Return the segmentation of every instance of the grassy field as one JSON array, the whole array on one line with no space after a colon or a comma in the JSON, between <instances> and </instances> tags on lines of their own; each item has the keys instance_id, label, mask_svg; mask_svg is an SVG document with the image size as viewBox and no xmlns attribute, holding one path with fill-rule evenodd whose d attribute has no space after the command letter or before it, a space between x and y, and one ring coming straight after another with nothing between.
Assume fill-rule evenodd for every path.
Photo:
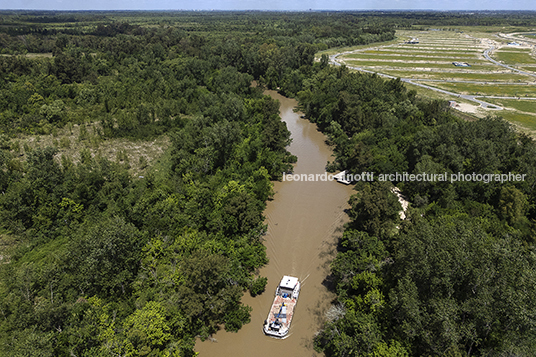
<instances>
[{"instance_id":1,"label":"grassy field","mask_svg":"<svg viewBox=\"0 0 536 357\"><path fill-rule=\"evenodd\" d=\"M534 113L536 115L536 102L527 100L522 100L500 99L492 99L490 98L485 101L507 108L530 113ZM536 117L534 118L536 121Z\"/></svg>"},{"instance_id":2,"label":"grassy field","mask_svg":"<svg viewBox=\"0 0 536 357\"><path fill-rule=\"evenodd\" d=\"M424 82L423 83L439 88L455 92L461 94L477 95L498 96L531 97L536 96L535 87L532 85L510 85L506 84L492 85L482 85L467 83L460 83ZM532 103L536 109L536 100Z\"/></svg>"},{"instance_id":3,"label":"grassy field","mask_svg":"<svg viewBox=\"0 0 536 357\"><path fill-rule=\"evenodd\" d=\"M496 48L491 55L497 60L517 68L536 72L536 58L531 51L530 44L525 45L522 40L515 40L523 46L508 46L509 39L496 36L497 32L505 33L528 31L522 28L482 27L458 27L454 32L452 27L447 32L440 29L436 31L413 31L409 30L397 31L398 40L387 44L354 48L355 52L339 56L339 59L344 60L348 65L403 78L439 80L444 82L420 82L458 94L524 97L536 97L536 78L517 73L486 60L483 55L484 51L492 46ZM494 104L512 109L499 112L507 119L531 132L536 131L536 115L536 101L496 100L482 99ZM457 96L450 96L415 86L407 85L418 91L419 95L459 101ZM480 109L473 114L481 116L500 113ZM472 67L456 67L451 63L455 61L468 62ZM412 44L404 43L414 39L419 43ZM478 104L471 102L465 107L473 107ZM475 83L463 83L468 80Z\"/></svg>"},{"instance_id":4,"label":"grassy field","mask_svg":"<svg viewBox=\"0 0 536 357\"><path fill-rule=\"evenodd\" d=\"M83 125L68 125L59 130L54 130L50 135L21 135L11 141L11 151L22 160L26 159L27 153L39 147L43 148L49 146L57 148L58 152L56 156L59 161L63 155L74 162L79 162L82 150L88 150L93 157L104 157L112 161L125 164L133 176L143 175L149 164L161 157L170 145L169 138L165 136L160 136L151 141L137 141L126 139L104 139L96 134L99 124L94 123Z\"/></svg>"},{"instance_id":5,"label":"grassy field","mask_svg":"<svg viewBox=\"0 0 536 357\"><path fill-rule=\"evenodd\" d=\"M426 79L443 80L448 79L448 80L471 81L481 81L490 85L494 85L498 83L519 82L526 82L526 76L508 73L480 73L460 72L456 72L453 70L448 72L430 71L425 72L411 71L401 71L385 69L380 71L377 67L376 71L389 74L403 78Z\"/></svg>"},{"instance_id":6,"label":"grassy field","mask_svg":"<svg viewBox=\"0 0 536 357\"><path fill-rule=\"evenodd\" d=\"M499 113L496 113L500 116L516 125L522 131L533 136L536 134L536 115L527 114L525 113L521 113L517 111L504 110Z\"/></svg>"},{"instance_id":7,"label":"grassy field","mask_svg":"<svg viewBox=\"0 0 536 357\"><path fill-rule=\"evenodd\" d=\"M384 53L377 54L362 53L358 54L352 54L343 57L349 60L373 60L396 61L424 61L432 63L437 62L446 63L451 64L452 61L458 61L467 62L471 64L489 65L493 65L488 61L474 57L464 56L450 56L428 55L411 55L413 56L402 54L382 54Z\"/></svg>"},{"instance_id":8,"label":"grassy field","mask_svg":"<svg viewBox=\"0 0 536 357\"><path fill-rule=\"evenodd\" d=\"M350 51L358 49L364 49L369 48L372 46L370 45L362 45L360 46L343 47L339 47L331 48L331 49L318 52L315 54L315 58L318 59L324 54L328 55L328 56L343 52ZM394 40L382 43L382 46L386 45L395 44L399 42L399 41L400 40L396 39Z\"/></svg>"},{"instance_id":9,"label":"grassy field","mask_svg":"<svg viewBox=\"0 0 536 357\"><path fill-rule=\"evenodd\" d=\"M407 61L397 60L396 62L391 60L366 60L362 59L360 60L347 60L346 63L352 66L371 66L375 67L379 66L391 68L414 68L415 70L424 69L450 69L454 70L458 69L462 70L465 69L480 70L484 70L487 65L473 65L470 67L458 67L454 66L451 62L443 63L438 63L423 61L420 62L412 61L411 62Z\"/></svg>"},{"instance_id":10,"label":"grassy field","mask_svg":"<svg viewBox=\"0 0 536 357\"><path fill-rule=\"evenodd\" d=\"M446 59L444 55L436 55L432 54L422 55L408 55L400 53L390 53L376 52L379 54L367 53L352 54L345 56L345 58L352 59L375 59L398 60L405 60L409 61L416 60L433 61L442 60ZM482 63L490 63L483 60L476 59L472 56L456 56L452 55L454 56L448 57L452 60L461 61L478 61Z\"/></svg>"},{"instance_id":11,"label":"grassy field","mask_svg":"<svg viewBox=\"0 0 536 357\"><path fill-rule=\"evenodd\" d=\"M360 52L361 53L395 54L416 55L416 56L423 55L430 55L442 57L449 56L466 56L472 58L477 58L481 57L481 51L460 51L458 50L454 51L436 50L420 48L413 48L403 47L399 48L389 47L386 50L378 49Z\"/></svg>"},{"instance_id":12,"label":"grassy field","mask_svg":"<svg viewBox=\"0 0 536 357\"><path fill-rule=\"evenodd\" d=\"M519 50L515 51L510 50L506 51L503 50L497 51L493 54L493 58L506 64L513 65L536 64L536 60L530 53L530 49L524 49L523 51Z\"/></svg>"},{"instance_id":13,"label":"grassy field","mask_svg":"<svg viewBox=\"0 0 536 357\"><path fill-rule=\"evenodd\" d=\"M415 90L418 96L433 99L438 99L450 101L456 101L460 103L471 104L475 104L470 101L460 98L439 92L429 90L422 87L418 86L408 83L406 85L409 90Z\"/></svg>"}]
</instances>

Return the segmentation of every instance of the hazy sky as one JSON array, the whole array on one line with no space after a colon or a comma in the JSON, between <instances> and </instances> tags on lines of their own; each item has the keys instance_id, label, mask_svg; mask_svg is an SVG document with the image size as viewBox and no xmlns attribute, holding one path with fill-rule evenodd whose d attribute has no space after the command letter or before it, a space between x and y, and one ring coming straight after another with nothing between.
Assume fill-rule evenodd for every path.
<instances>
[{"instance_id":1,"label":"hazy sky","mask_svg":"<svg viewBox=\"0 0 536 357\"><path fill-rule=\"evenodd\" d=\"M305 10L387 10L391 9L396 10L501 10L536 10L536 0L360 0L311 0L307 1L289 0L244 0L240 1L236 0L144 0L0 0L0 9L28 9L51 10L175 10Z\"/></svg>"}]
</instances>

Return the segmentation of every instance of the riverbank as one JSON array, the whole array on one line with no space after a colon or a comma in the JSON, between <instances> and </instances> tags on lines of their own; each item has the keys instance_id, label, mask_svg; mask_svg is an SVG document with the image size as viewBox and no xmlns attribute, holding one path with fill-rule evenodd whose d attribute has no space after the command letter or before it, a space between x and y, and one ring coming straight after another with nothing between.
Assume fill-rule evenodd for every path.
<instances>
[{"instance_id":1,"label":"riverbank","mask_svg":"<svg viewBox=\"0 0 536 357\"><path fill-rule=\"evenodd\" d=\"M214 335L212 341L198 342L195 349L202 356L270 356L291 354L298 357L317 356L312 347L312 341L315 332L319 330L325 312L334 296L322 283L329 273L329 264L334 255L337 242L342 233L342 226L348 220L344 211L348 206L347 201L353 192L352 188L335 182L305 182L274 182L274 199L268 202L265 214L268 230L265 241L269 263L261 269L260 274L269 278L265 293L254 298L247 294L243 297L243 303L252 307L251 322L236 333L221 331ZM286 98L273 91L264 92L281 103L280 115L292 134L292 142L288 150L299 159L293 171L298 174L321 174L325 172L325 165L331 158L332 151L325 143L326 137L316 129L316 125L299 117L303 114L294 112L297 102L293 99ZM284 274L298 277L303 283L302 289L288 339L280 340L265 336L262 331L262 326L271 305L276 285Z\"/></svg>"}]
</instances>

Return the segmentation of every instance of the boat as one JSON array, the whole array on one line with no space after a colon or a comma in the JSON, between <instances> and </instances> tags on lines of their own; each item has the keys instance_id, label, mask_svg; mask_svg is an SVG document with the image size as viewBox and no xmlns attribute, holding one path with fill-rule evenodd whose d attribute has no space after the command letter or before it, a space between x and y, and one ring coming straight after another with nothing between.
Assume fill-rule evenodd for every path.
<instances>
[{"instance_id":1,"label":"boat","mask_svg":"<svg viewBox=\"0 0 536 357\"><path fill-rule=\"evenodd\" d=\"M278 338L283 338L287 336L289 332L290 326L294 313L301 286L298 278L284 275L278 286L277 286L274 300L267 318L264 323L263 330L266 335Z\"/></svg>"}]
</instances>

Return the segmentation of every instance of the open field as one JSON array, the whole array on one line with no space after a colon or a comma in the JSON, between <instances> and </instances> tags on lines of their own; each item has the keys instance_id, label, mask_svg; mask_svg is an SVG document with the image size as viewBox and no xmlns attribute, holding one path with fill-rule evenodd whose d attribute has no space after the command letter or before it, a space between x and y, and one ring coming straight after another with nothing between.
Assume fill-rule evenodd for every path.
<instances>
[{"instance_id":1,"label":"open field","mask_svg":"<svg viewBox=\"0 0 536 357\"><path fill-rule=\"evenodd\" d=\"M443 82L423 82L422 83L461 94L491 96L501 96L524 97L531 97L536 96L536 92L534 90L534 85L511 85L505 84L487 85L483 85L467 83L455 83L451 82L447 83ZM536 102L532 102L533 106L536 107Z\"/></svg>"},{"instance_id":2,"label":"open field","mask_svg":"<svg viewBox=\"0 0 536 357\"><path fill-rule=\"evenodd\" d=\"M460 51L450 50L452 51L442 50L424 49L410 48L412 49L406 48L393 49L391 47L384 49L375 49L373 50L360 52L361 55L366 54L376 54L395 55L420 56L424 55L429 56L438 56L442 58L446 56L463 56L466 58L475 58L475 55L480 55L480 52L476 51ZM360 57L360 55L355 55L355 57ZM348 56L354 55L353 53Z\"/></svg>"},{"instance_id":3,"label":"open field","mask_svg":"<svg viewBox=\"0 0 536 357\"><path fill-rule=\"evenodd\" d=\"M501 99L495 99L489 98L487 101L498 105L510 110L516 110L526 112L530 112L534 111L534 105L535 105L534 101L523 100Z\"/></svg>"},{"instance_id":4,"label":"open field","mask_svg":"<svg viewBox=\"0 0 536 357\"><path fill-rule=\"evenodd\" d=\"M429 70L425 71L420 71L416 69L400 71L401 70L393 70L386 68L382 68L382 73L384 73L403 78L425 79L436 80L457 80L461 82L464 81L474 81L481 82L485 85L490 84L494 85L498 83L528 83L525 76L514 74L510 72L486 73L482 73L466 71L462 72L461 70L439 71L440 70L433 71Z\"/></svg>"},{"instance_id":5,"label":"open field","mask_svg":"<svg viewBox=\"0 0 536 357\"><path fill-rule=\"evenodd\" d=\"M439 46L435 47L431 46L427 47L425 46L411 45L403 43L402 44L393 44L390 46L372 48L368 50L362 51L365 53L373 53L377 52L390 53L423 53L423 54L435 52L442 54L448 54L452 53L457 54L478 54L481 52L477 49L472 49L467 47L467 44L463 44L463 47L457 46Z\"/></svg>"},{"instance_id":6,"label":"open field","mask_svg":"<svg viewBox=\"0 0 536 357\"><path fill-rule=\"evenodd\" d=\"M407 86L408 90L412 90L416 91L418 96L422 97L426 97L432 99L438 99L450 101L457 101L458 103L475 104L470 102L470 101L459 98L456 96L434 91L431 91L422 87L409 83L405 85Z\"/></svg>"},{"instance_id":7,"label":"open field","mask_svg":"<svg viewBox=\"0 0 536 357\"><path fill-rule=\"evenodd\" d=\"M53 57L52 53L26 53L24 56L28 58L40 58L38 57L47 58L51 58ZM11 56L13 55L7 54L0 54L0 56Z\"/></svg>"},{"instance_id":8,"label":"open field","mask_svg":"<svg viewBox=\"0 0 536 357\"><path fill-rule=\"evenodd\" d=\"M374 59L397 60L401 60L414 61L418 60L429 61L444 60L446 56L432 53L430 53L419 55L406 55L402 53L396 53L392 52L388 53L380 51L375 51L373 52L365 52L357 54L351 54L347 56L350 59ZM454 60L464 61L469 60L475 61L474 58L468 55L463 56L465 55L457 55L450 57ZM479 63L488 63L482 59Z\"/></svg>"},{"instance_id":9,"label":"open field","mask_svg":"<svg viewBox=\"0 0 536 357\"><path fill-rule=\"evenodd\" d=\"M371 48L371 45L359 45L361 46L341 47L336 47L317 53L318 59L322 54L331 55L347 51L350 51L358 49L366 49ZM394 41L390 41L382 43L383 46L387 46L391 44L396 44L400 41L398 40L392 40Z\"/></svg>"},{"instance_id":10,"label":"open field","mask_svg":"<svg viewBox=\"0 0 536 357\"><path fill-rule=\"evenodd\" d=\"M506 110L502 111L500 115L505 119L517 126L521 131L526 133L534 137L536 133L536 116L531 114L522 113L518 111L512 110Z\"/></svg>"},{"instance_id":11,"label":"open field","mask_svg":"<svg viewBox=\"0 0 536 357\"><path fill-rule=\"evenodd\" d=\"M337 57L337 62L346 64L351 68L357 68L416 81L440 89L450 91L455 95L436 92L428 89L407 85L418 89L418 93L424 96L453 100L459 103L455 108L478 116L499 115L532 133L536 130L536 101L511 99L507 100L486 98L484 96L515 97L536 97L536 52L526 33L526 29L512 28L510 33L525 31L523 38L509 35L505 28L479 28L466 27L447 30L439 29L423 31L409 30L397 31L398 43L348 49ZM497 111L479 107L479 103L470 100L474 97L497 106L505 107L505 110ZM465 62L471 66L465 67L455 66L452 62ZM473 96L464 101L459 95ZM490 60L484 53L489 50ZM508 44L514 41L520 45Z\"/></svg>"},{"instance_id":12,"label":"open field","mask_svg":"<svg viewBox=\"0 0 536 357\"><path fill-rule=\"evenodd\" d=\"M520 49L515 51L511 50L505 51L507 50L502 50L496 51L493 55L494 58L507 64L514 65L536 64L536 59L531 53L530 49Z\"/></svg>"},{"instance_id":13,"label":"open field","mask_svg":"<svg viewBox=\"0 0 536 357\"><path fill-rule=\"evenodd\" d=\"M23 160L29 152L37 148L54 147L59 150L55 157L59 162L63 156L75 163L79 161L83 150L88 150L92 157L102 157L112 161L124 164L133 176L143 175L146 169L162 156L169 146L170 142L168 136L160 136L151 141L133 140L122 138L105 139L96 133L99 129L99 123L76 125L67 124L63 129L56 130L48 135L22 135L11 140L11 152Z\"/></svg>"},{"instance_id":14,"label":"open field","mask_svg":"<svg viewBox=\"0 0 536 357\"><path fill-rule=\"evenodd\" d=\"M360 66L387 66L391 68L410 67L430 69L451 69L454 67L451 62L437 61L421 61L423 60L408 61L398 60L380 59L370 60L360 59L358 60L347 60L346 62L351 65ZM471 67L466 67L476 71L486 69L482 67L491 65L483 63L485 64L471 65Z\"/></svg>"}]
</instances>

